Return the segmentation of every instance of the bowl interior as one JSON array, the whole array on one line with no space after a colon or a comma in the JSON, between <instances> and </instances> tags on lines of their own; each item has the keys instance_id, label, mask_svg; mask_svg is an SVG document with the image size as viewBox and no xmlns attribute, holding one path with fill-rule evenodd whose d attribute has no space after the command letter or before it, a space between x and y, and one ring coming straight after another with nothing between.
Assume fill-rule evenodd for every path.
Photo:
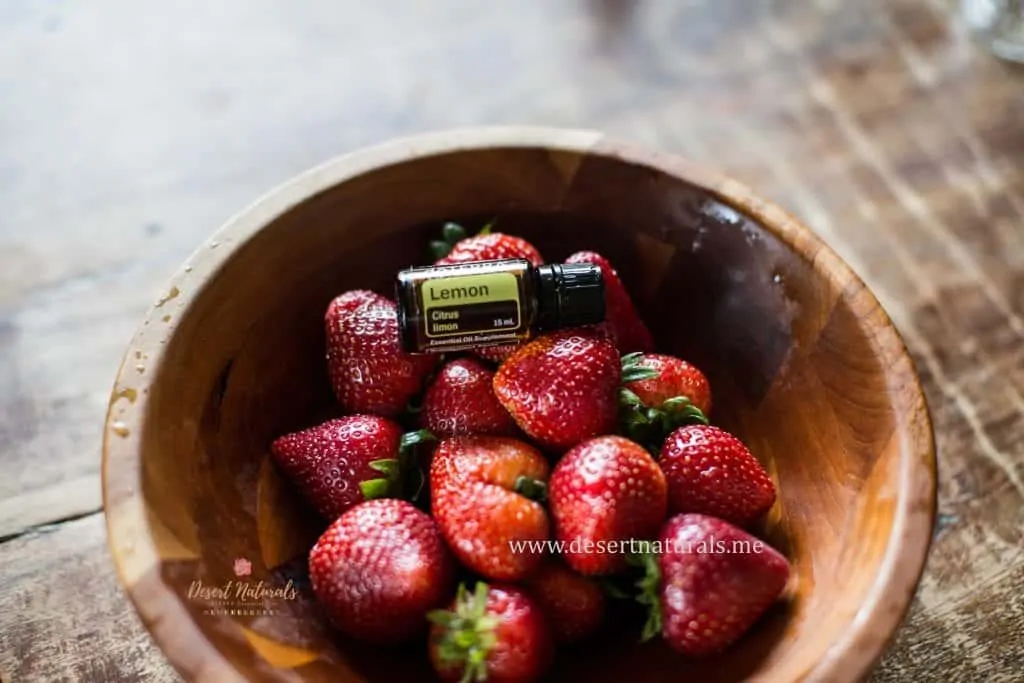
<instances>
[{"instance_id":1,"label":"bowl interior","mask_svg":"<svg viewBox=\"0 0 1024 683\"><path fill-rule=\"evenodd\" d=\"M625 614L596 641L561 653L553 679L587 681L733 681L757 674L776 681L796 680L819 664L850 626L882 571L900 503L899 480L906 443L921 427L916 384L901 345L877 331L889 327L870 294L844 269L830 270L835 258L814 259L815 240L797 231L766 227L761 204L731 202L672 173L605 154L512 147L423 155L356 175L277 214L251 218L265 226L246 240L228 230L196 256L195 272L182 274L166 305L154 310L126 362L115 397L130 389L138 432L122 435L137 456L144 530L160 561L128 582L133 598L165 650L177 631L197 629L204 644L248 678L310 681L431 681L423 643L396 651L351 644L327 628L305 584L304 555L324 524L302 506L267 458L273 437L336 413L325 374L322 314L331 297L350 288L372 288L388 294L397 269L426 261L425 248L441 222L455 219L475 228L496 215L499 230L519 234L534 242L550 262L581 249L597 250L613 259L663 351L689 359L708 372L715 394L713 421L738 434L769 469L781 493L761 532L794 563L794 578L784 599L742 641L722 656L697 661L683 659L657 644L640 647L622 631L630 616ZM249 605L203 588L261 584L266 587L295 586L296 592L248 593ZM145 604L159 592L177 615L158 624ZM171 653L185 675L201 677L202 663ZM203 252L228 251L205 269ZM126 553L111 522L115 556ZM108 452L108 478L117 459Z\"/></svg>"}]
</instances>

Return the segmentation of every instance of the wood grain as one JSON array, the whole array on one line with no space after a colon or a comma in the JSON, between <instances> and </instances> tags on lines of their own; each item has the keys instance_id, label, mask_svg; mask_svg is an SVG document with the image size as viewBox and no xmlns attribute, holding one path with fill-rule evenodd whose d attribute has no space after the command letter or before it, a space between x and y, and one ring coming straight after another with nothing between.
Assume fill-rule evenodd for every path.
<instances>
[{"instance_id":1,"label":"wood grain","mask_svg":"<svg viewBox=\"0 0 1024 683\"><path fill-rule=\"evenodd\" d=\"M3 578L3 589L0 593L0 680L7 682L33 681L102 682L120 680L172 681L178 678L165 663L136 616L126 608L109 557L102 514L96 513L82 519L57 525L38 527L31 533L0 545L0 574Z\"/></svg>"},{"instance_id":2,"label":"wood grain","mask_svg":"<svg viewBox=\"0 0 1024 683\"><path fill-rule=\"evenodd\" d=\"M465 124L523 121L597 128L715 165L783 204L818 231L868 282L899 326L919 367L935 420L941 462L940 519L932 559L912 614L874 680L1011 680L1024 664L1021 549L1024 399L1024 131L1024 76L976 50L945 0L778 1L774 2L635 0L523 1L505 12L458 0L430 3L397 0L386 8L347 1L287 7L270 1L201 3L196 0L145 7L125 0L4 5L0 16L0 338L0 538L99 508L99 439L110 383L124 345L144 309L162 295L165 280L212 229L271 185L334 154L402 133ZM45 649L87 633L84 616L97 608L129 619L127 603L114 591L86 602L68 587L64 625L25 646ZM80 583L104 560L102 543L83 553L82 569L27 535L18 542L18 563L38 552L49 559L37 572L80 571ZM112 640L93 648L113 680L136 678ZM25 673L21 680L76 679L74 659L56 658L63 672ZM28 655L0 650L0 672L7 673ZM151 653L147 671L165 666Z\"/></svg>"}]
</instances>

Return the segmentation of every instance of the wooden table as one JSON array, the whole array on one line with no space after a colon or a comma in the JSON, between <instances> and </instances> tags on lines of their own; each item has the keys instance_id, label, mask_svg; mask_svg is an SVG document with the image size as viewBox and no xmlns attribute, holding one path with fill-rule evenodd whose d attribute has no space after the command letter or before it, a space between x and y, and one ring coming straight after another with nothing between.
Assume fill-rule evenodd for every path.
<instances>
[{"instance_id":1,"label":"wooden table","mask_svg":"<svg viewBox=\"0 0 1024 683\"><path fill-rule=\"evenodd\" d=\"M979 51L942 0L775 0L581 0L480 3L473 0L314 1L236 0L142 3L131 0L0 3L0 522L0 681L163 681L176 679L117 587L105 542L99 479L101 425L113 376L128 336L171 272L224 219L276 183L332 155L400 134L460 125L521 122L597 128L718 166L779 201L812 226L866 278L904 334L923 377L936 425L941 461L940 515L931 561L911 615L872 680L1011 681L1024 676L1024 167L1024 75Z\"/></svg>"}]
</instances>

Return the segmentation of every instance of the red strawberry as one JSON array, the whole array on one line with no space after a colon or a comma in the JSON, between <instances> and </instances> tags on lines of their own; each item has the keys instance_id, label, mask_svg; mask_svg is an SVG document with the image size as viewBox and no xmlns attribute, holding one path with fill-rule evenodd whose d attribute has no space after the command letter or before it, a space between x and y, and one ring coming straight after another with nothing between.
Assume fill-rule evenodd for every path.
<instances>
[{"instance_id":1,"label":"red strawberry","mask_svg":"<svg viewBox=\"0 0 1024 683\"><path fill-rule=\"evenodd\" d=\"M550 560L528 581L527 588L547 616L556 640L566 642L581 640L591 635L600 628L605 615L605 598L601 588L593 581L573 571L558 561Z\"/></svg>"},{"instance_id":2,"label":"red strawberry","mask_svg":"<svg viewBox=\"0 0 1024 683\"><path fill-rule=\"evenodd\" d=\"M649 539L656 535L666 515L667 495L665 476L649 453L636 443L620 436L603 436L580 444L567 453L557 464L549 482L550 508L557 540L564 545L563 558L576 571L589 575L616 573L626 566L625 549L633 539Z\"/></svg>"},{"instance_id":3,"label":"red strawberry","mask_svg":"<svg viewBox=\"0 0 1024 683\"><path fill-rule=\"evenodd\" d=\"M682 396L706 416L711 410L711 390L708 380L699 369L683 360L670 356L659 354L640 354L633 357L635 366L653 370L657 373L655 377L623 384L625 388L631 391L649 408L662 408L665 403Z\"/></svg>"},{"instance_id":4,"label":"red strawberry","mask_svg":"<svg viewBox=\"0 0 1024 683\"><path fill-rule=\"evenodd\" d=\"M354 507L337 519L323 534L310 553L309 570L313 591L335 626L352 637L372 643L392 643L409 639L425 629L427 613L449 601L454 582L455 563L430 517L407 502L388 499L370 501Z\"/></svg>"},{"instance_id":5,"label":"red strawberry","mask_svg":"<svg viewBox=\"0 0 1024 683\"><path fill-rule=\"evenodd\" d=\"M483 359L498 365L502 363L514 352L524 344L514 344L512 345L505 345L481 347L473 350L474 354Z\"/></svg>"},{"instance_id":6,"label":"red strawberry","mask_svg":"<svg viewBox=\"0 0 1024 683\"><path fill-rule=\"evenodd\" d=\"M334 393L347 412L373 413L392 418L403 411L411 398L419 392L426 378L437 362L437 356L432 354L412 355L404 353L400 348L396 307L393 302L378 294L363 289L343 293L332 301L325 315L328 366Z\"/></svg>"},{"instance_id":7,"label":"red strawberry","mask_svg":"<svg viewBox=\"0 0 1024 683\"><path fill-rule=\"evenodd\" d=\"M620 422L624 434L648 447L653 453L657 453L669 433L681 425L698 423L707 425L708 421L706 416L711 404L710 386L707 380L697 368L674 357L657 354L632 353L623 356L623 387L619 393Z\"/></svg>"},{"instance_id":8,"label":"red strawberry","mask_svg":"<svg viewBox=\"0 0 1024 683\"><path fill-rule=\"evenodd\" d=\"M424 398L421 415L421 422L424 427L440 438L446 438L459 435L510 435L514 433L515 424L511 416L495 397L492 385L493 372L476 360L466 358L453 361L444 366L428 388Z\"/></svg>"},{"instance_id":9,"label":"red strawberry","mask_svg":"<svg viewBox=\"0 0 1024 683\"><path fill-rule=\"evenodd\" d=\"M505 581L521 580L535 570L543 559L543 549L538 547L550 538L549 514L538 500L544 497L550 467L545 458L532 446L512 438L487 436L464 436L443 440L435 451L430 472L431 501L432 513L446 541L462 564L486 578Z\"/></svg>"},{"instance_id":10,"label":"red strawberry","mask_svg":"<svg viewBox=\"0 0 1024 683\"><path fill-rule=\"evenodd\" d=\"M659 632L671 647L687 655L702 655L721 651L747 631L777 598L789 579L789 564L782 555L762 541L722 520L700 514L685 514L670 519L663 528L657 547L660 553L646 556L648 575L642 583L645 591L640 598L652 611L643 636L648 639Z\"/></svg>"},{"instance_id":11,"label":"red strawberry","mask_svg":"<svg viewBox=\"0 0 1024 683\"><path fill-rule=\"evenodd\" d=\"M515 352L501 365L494 378L494 390L498 399L511 414L521 429L545 448L564 451L591 437L614 432L616 428L621 367L619 355L612 342L591 328L580 328L561 331L539 337Z\"/></svg>"},{"instance_id":12,"label":"red strawberry","mask_svg":"<svg viewBox=\"0 0 1024 683\"><path fill-rule=\"evenodd\" d=\"M449 223L443 227L444 240L431 243L431 249L437 265L481 261L509 259L526 259L536 266L542 265L544 261L540 253L532 244L521 238L507 234L491 232L491 225L486 226L475 236L467 237L464 229L457 224Z\"/></svg>"},{"instance_id":13,"label":"red strawberry","mask_svg":"<svg viewBox=\"0 0 1024 683\"><path fill-rule=\"evenodd\" d=\"M776 495L774 484L764 468L739 439L719 428L703 425L694 425L676 429L662 446L659 462L668 482L670 513L699 513L716 516L739 526L746 526L759 518L773 506Z\"/></svg>"},{"instance_id":14,"label":"red strawberry","mask_svg":"<svg viewBox=\"0 0 1024 683\"><path fill-rule=\"evenodd\" d=\"M478 582L474 593L470 594L462 584L450 610L431 612L430 617L432 624L429 645L429 655L435 670L444 682L530 683L537 680L545 673L553 658L553 644L546 618L540 608L526 592L513 586L499 585L491 586Z\"/></svg>"},{"instance_id":15,"label":"red strawberry","mask_svg":"<svg viewBox=\"0 0 1024 683\"><path fill-rule=\"evenodd\" d=\"M570 256L565 262L570 263L586 263L598 266L601 270L604 278L606 297L607 319L621 353L639 352L651 352L654 346L652 335L637 312L625 286L615 270L607 259L595 252L581 251Z\"/></svg>"},{"instance_id":16,"label":"red strawberry","mask_svg":"<svg viewBox=\"0 0 1024 683\"><path fill-rule=\"evenodd\" d=\"M365 500L384 497L404 497L412 492L405 487L406 479L416 468L413 458L415 445L434 438L425 431L403 434L399 426L388 419L372 415L355 415L329 421L315 427L283 436L272 442L271 451L275 461L310 503L327 519L333 520L348 509Z\"/></svg>"}]
</instances>

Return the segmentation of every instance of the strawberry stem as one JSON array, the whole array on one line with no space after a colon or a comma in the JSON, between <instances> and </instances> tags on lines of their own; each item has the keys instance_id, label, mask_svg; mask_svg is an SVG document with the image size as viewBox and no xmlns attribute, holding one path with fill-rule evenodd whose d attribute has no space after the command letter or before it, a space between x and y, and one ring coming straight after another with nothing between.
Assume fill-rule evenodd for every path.
<instances>
[{"instance_id":1,"label":"strawberry stem","mask_svg":"<svg viewBox=\"0 0 1024 683\"><path fill-rule=\"evenodd\" d=\"M487 658L497 642L496 630L499 622L498 617L487 613L488 585L477 581L474 592L470 595L464 583L459 585L453 610L435 610L428 613L427 619L443 628L438 647L438 654L443 662L463 665L462 683L481 682L487 680Z\"/></svg>"},{"instance_id":2,"label":"strawberry stem","mask_svg":"<svg viewBox=\"0 0 1024 683\"><path fill-rule=\"evenodd\" d=\"M401 466L398 459L381 459L369 463L369 467L383 474L382 478L366 480L360 483L360 488L365 500L370 500L381 498L399 497L401 490Z\"/></svg>"},{"instance_id":3,"label":"strawberry stem","mask_svg":"<svg viewBox=\"0 0 1024 683\"><path fill-rule=\"evenodd\" d=\"M453 245L463 239L467 238L468 234L464 227L457 223L449 222L442 227L442 239L446 242Z\"/></svg>"},{"instance_id":4,"label":"strawberry stem","mask_svg":"<svg viewBox=\"0 0 1024 683\"><path fill-rule=\"evenodd\" d=\"M432 259L436 261L447 256L458 242L467 237L467 231L460 225L453 222L447 222L442 228L442 239L429 242L430 252Z\"/></svg>"},{"instance_id":5,"label":"strawberry stem","mask_svg":"<svg viewBox=\"0 0 1024 683\"><path fill-rule=\"evenodd\" d=\"M391 486L388 480L381 478L366 480L360 483L360 488L365 501L390 497Z\"/></svg>"},{"instance_id":6,"label":"strawberry stem","mask_svg":"<svg viewBox=\"0 0 1024 683\"><path fill-rule=\"evenodd\" d=\"M403 434L399 444L399 455L412 453L416 447L423 444L436 442L437 438L428 430L422 429Z\"/></svg>"},{"instance_id":7,"label":"strawberry stem","mask_svg":"<svg viewBox=\"0 0 1024 683\"><path fill-rule=\"evenodd\" d=\"M636 584L638 591L636 601L647 608L648 616L641 635L641 642L646 642L662 632L662 616L660 594L661 574L657 558L652 552L633 555L629 559L631 565L643 567L644 575Z\"/></svg>"},{"instance_id":8,"label":"strawberry stem","mask_svg":"<svg viewBox=\"0 0 1024 683\"><path fill-rule=\"evenodd\" d=\"M403 434L400 440L397 458L380 459L369 463L369 467L383 475L383 477L366 480L360 483L360 489L365 500L371 500L379 498L399 498L416 501L424 488L425 477L416 455L417 446L436 441L436 437L426 429Z\"/></svg>"},{"instance_id":9,"label":"strawberry stem","mask_svg":"<svg viewBox=\"0 0 1024 683\"><path fill-rule=\"evenodd\" d=\"M686 424L709 424L709 420L702 410L692 403L687 396L677 396L664 402L660 408L670 430Z\"/></svg>"},{"instance_id":10,"label":"strawberry stem","mask_svg":"<svg viewBox=\"0 0 1024 683\"><path fill-rule=\"evenodd\" d=\"M632 382L656 378L660 376L660 371L654 368L647 367L640 365L644 355L643 352L635 352L622 356L621 360L622 366L622 383L627 384Z\"/></svg>"},{"instance_id":11,"label":"strawberry stem","mask_svg":"<svg viewBox=\"0 0 1024 683\"><path fill-rule=\"evenodd\" d=\"M650 412L635 393L623 387L619 392L619 423L623 434L628 438L643 446L657 456L660 446L659 436L655 421L651 419Z\"/></svg>"},{"instance_id":12,"label":"strawberry stem","mask_svg":"<svg viewBox=\"0 0 1024 683\"><path fill-rule=\"evenodd\" d=\"M694 424L710 424L706 415L685 396L678 396L667 400L659 407L654 408L646 406L635 393L624 387L619 391L619 422L625 436L644 446L657 458L660 452L661 447L667 437L676 429L682 426Z\"/></svg>"},{"instance_id":13,"label":"strawberry stem","mask_svg":"<svg viewBox=\"0 0 1024 683\"><path fill-rule=\"evenodd\" d=\"M436 443L437 437L427 430L418 430L403 434L400 441L398 459L402 472L400 476L406 499L417 503L425 487L426 479L422 464L418 455L418 448L426 444Z\"/></svg>"},{"instance_id":14,"label":"strawberry stem","mask_svg":"<svg viewBox=\"0 0 1024 683\"><path fill-rule=\"evenodd\" d=\"M434 240L429 243L430 255L434 261L441 259L448 256L457 243L467 238L468 234L464 227L454 222L447 222L442 228L441 240ZM488 235L492 233L493 228L497 221L497 218L492 218L477 234L477 236Z\"/></svg>"},{"instance_id":15,"label":"strawberry stem","mask_svg":"<svg viewBox=\"0 0 1024 683\"><path fill-rule=\"evenodd\" d=\"M545 502L547 495L547 484L537 479L521 475L516 480L513 487L514 491L531 500L541 503Z\"/></svg>"}]
</instances>

